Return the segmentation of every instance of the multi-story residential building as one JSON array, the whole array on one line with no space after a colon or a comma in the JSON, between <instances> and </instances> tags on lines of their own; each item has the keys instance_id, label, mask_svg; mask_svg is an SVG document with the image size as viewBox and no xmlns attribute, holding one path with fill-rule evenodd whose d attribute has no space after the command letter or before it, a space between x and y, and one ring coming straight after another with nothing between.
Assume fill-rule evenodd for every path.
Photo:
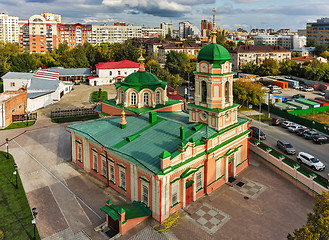
<instances>
[{"instance_id":1,"label":"multi-story residential building","mask_svg":"<svg viewBox=\"0 0 329 240\"><path fill-rule=\"evenodd\" d=\"M306 30L307 41L311 40L315 40L316 42L316 44L329 44L329 18L320 18L322 19L318 19L316 23L307 23Z\"/></svg>"},{"instance_id":2,"label":"multi-story residential building","mask_svg":"<svg viewBox=\"0 0 329 240\"><path fill-rule=\"evenodd\" d=\"M8 14L6 13L0 13L0 41L7 42L12 42L10 43L18 42L18 17L12 16L8 16Z\"/></svg>"},{"instance_id":3,"label":"multi-story residential building","mask_svg":"<svg viewBox=\"0 0 329 240\"><path fill-rule=\"evenodd\" d=\"M277 45L289 50L302 47L306 45L306 38L302 36L300 37L297 35L260 35L254 37L254 44L257 45L271 45L273 46Z\"/></svg>"},{"instance_id":4,"label":"multi-story residential building","mask_svg":"<svg viewBox=\"0 0 329 240\"><path fill-rule=\"evenodd\" d=\"M170 43L166 40L161 40L158 38L134 38L133 40L132 38L133 45L138 48L139 48L141 45L143 49L145 49L147 56L151 57L153 59L158 59L159 51L159 47L160 47L164 46Z\"/></svg>"},{"instance_id":5,"label":"multi-story residential building","mask_svg":"<svg viewBox=\"0 0 329 240\"><path fill-rule=\"evenodd\" d=\"M47 21L43 16L39 15L33 15L27 20L18 20L19 28L19 44L21 51L24 51L32 53L44 53L47 51L53 51L58 46L57 35L57 21Z\"/></svg>"},{"instance_id":6,"label":"multi-story residential building","mask_svg":"<svg viewBox=\"0 0 329 240\"><path fill-rule=\"evenodd\" d=\"M161 36L165 37L165 30L160 28L148 28L142 27L141 29L142 33L142 37L147 38L152 38L157 37L161 35Z\"/></svg>"},{"instance_id":7,"label":"multi-story residential building","mask_svg":"<svg viewBox=\"0 0 329 240\"><path fill-rule=\"evenodd\" d=\"M82 45L87 42L92 43L92 25L86 24L88 25L86 25L78 23L76 24L58 24L58 42L61 43L67 42L69 47L75 47L78 45Z\"/></svg>"},{"instance_id":8,"label":"multi-story residential building","mask_svg":"<svg viewBox=\"0 0 329 240\"><path fill-rule=\"evenodd\" d=\"M267 29L267 34L273 34L275 32L274 29L270 28Z\"/></svg>"},{"instance_id":9,"label":"multi-story residential building","mask_svg":"<svg viewBox=\"0 0 329 240\"><path fill-rule=\"evenodd\" d=\"M238 71L242 65L242 64L246 63L253 62L257 64L261 64L265 59L273 59L279 61L281 61L285 59L291 59L291 51L283 48L279 46L259 45L254 45L248 46L250 45L246 46L238 46L231 49L229 51L231 55L232 59L232 65L233 71Z\"/></svg>"},{"instance_id":10,"label":"multi-story residential building","mask_svg":"<svg viewBox=\"0 0 329 240\"><path fill-rule=\"evenodd\" d=\"M201 36L205 37L209 36L210 33L212 29L212 22L211 22L207 20L201 20Z\"/></svg>"},{"instance_id":11,"label":"multi-story residential building","mask_svg":"<svg viewBox=\"0 0 329 240\"><path fill-rule=\"evenodd\" d=\"M250 32L250 34L255 35L257 35L266 34L266 33L265 29L261 29L255 28L256 29L252 29Z\"/></svg>"},{"instance_id":12,"label":"multi-story residential building","mask_svg":"<svg viewBox=\"0 0 329 240\"><path fill-rule=\"evenodd\" d=\"M48 21L56 21L57 23L61 23L61 15L57 14L49 13L43 13L42 16Z\"/></svg>"},{"instance_id":13,"label":"multi-story residential building","mask_svg":"<svg viewBox=\"0 0 329 240\"><path fill-rule=\"evenodd\" d=\"M286 34L290 34L290 29L280 29L276 32L279 34L286 35Z\"/></svg>"},{"instance_id":14,"label":"multi-story residential building","mask_svg":"<svg viewBox=\"0 0 329 240\"><path fill-rule=\"evenodd\" d=\"M120 43L124 42L129 39L142 37L142 28L139 26L125 25L121 25L109 26L105 24L101 25L92 25L93 44L98 45L102 43Z\"/></svg>"},{"instance_id":15,"label":"multi-story residential building","mask_svg":"<svg viewBox=\"0 0 329 240\"><path fill-rule=\"evenodd\" d=\"M179 25L179 37L183 39L185 39L189 37L200 36L201 34L200 30L193 24L187 21L183 22L180 22Z\"/></svg>"},{"instance_id":16,"label":"multi-story residential building","mask_svg":"<svg viewBox=\"0 0 329 240\"><path fill-rule=\"evenodd\" d=\"M291 50L294 52L300 53L299 54L299 56L312 56L314 55L315 47L300 47L302 48L298 48Z\"/></svg>"},{"instance_id":17,"label":"multi-story residential building","mask_svg":"<svg viewBox=\"0 0 329 240\"><path fill-rule=\"evenodd\" d=\"M160 28L164 30L165 31L165 35L169 34L171 37L173 34L173 32L172 23L168 23L162 22L164 23L160 23Z\"/></svg>"}]
</instances>

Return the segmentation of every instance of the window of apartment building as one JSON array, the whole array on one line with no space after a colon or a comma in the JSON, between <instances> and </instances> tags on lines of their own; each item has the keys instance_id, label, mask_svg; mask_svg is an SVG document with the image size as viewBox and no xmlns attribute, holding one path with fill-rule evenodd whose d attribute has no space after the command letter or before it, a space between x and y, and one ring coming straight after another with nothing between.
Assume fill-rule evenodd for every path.
<instances>
[{"instance_id":1,"label":"window of apartment building","mask_svg":"<svg viewBox=\"0 0 329 240\"><path fill-rule=\"evenodd\" d=\"M141 202L145 204L147 207L149 204L149 187L147 183L143 181L142 182L141 187L142 189Z\"/></svg>"},{"instance_id":2,"label":"window of apartment building","mask_svg":"<svg viewBox=\"0 0 329 240\"><path fill-rule=\"evenodd\" d=\"M97 152L94 152L93 150L93 170L97 172L98 172L98 156Z\"/></svg>"},{"instance_id":3,"label":"window of apartment building","mask_svg":"<svg viewBox=\"0 0 329 240\"><path fill-rule=\"evenodd\" d=\"M173 206L177 204L178 202L179 204L179 181L174 182L176 183L172 183L172 195L171 197L172 203L171 205Z\"/></svg>"},{"instance_id":4,"label":"window of apartment building","mask_svg":"<svg viewBox=\"0 0 329 240\"><path fill-rule=\"evenodd\" d=\"M199 190L203 187L202 180L202 170L199 170L197 173L196 177L197 185L197 190Z\"/></svg>"},{"instance_id":5,"label":"window of apartment building","mask_svg":"<svg viewBox=\"0 0 329 240\"><path fill-rule=\"evenodd\" d=\"M15 111L15 109L12 109L12 113L16 112Z\"/></svg>"},{"instance_id":6,"label":"window of apartment building","mask_svg":"<svg viewBox=\"0 0 329 240\"><path fill-rule=\"evenodd\" d=\"M101 158L102 168L101 175L107 178L107 161L105 156L101 154Z\"/></svg>"},{"instance_id":7,"label":"window of apartment building","mask_svg":"<svg viewBox=\"0 0 329 240\"><path fill-rule=\"evenodd\" d=\"M10 82L10 85L11 87L15 87L15 82Z\"/></svg>"},{"instance_id":8,"label":"window of apartment building","mask_svg":"<svg viewBox=\"0 0 329 240\"><path fill-rule=\"evenodd\" d=\"M126 169L122 168L118 171L120 172L120 182L119 186L123 189L125 190L126 188L126 177L125 170Z\"/></svg>"}]
</instances>

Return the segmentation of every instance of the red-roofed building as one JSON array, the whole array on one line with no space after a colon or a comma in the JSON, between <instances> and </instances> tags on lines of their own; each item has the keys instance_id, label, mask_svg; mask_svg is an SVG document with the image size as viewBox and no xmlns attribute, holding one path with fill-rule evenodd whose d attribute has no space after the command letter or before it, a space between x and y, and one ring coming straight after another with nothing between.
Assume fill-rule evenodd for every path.
<instances>
[{"instance_id":1,"label":"red-roofed building","mask_svg":"<svg viewBox=\"0 0 329 240\"><path fill-rule=\"evenodd\" d=\"M123 61L113 62L102 62L95 65L96 67L96 73L97 77L95 78L89 78L89 84L93 86L100 85L112 84L122 80L127 76L134 72L136 72L139 68L139 64L135 62L128 60L121 60Z\"/></svg>"},{"instance_id":2,"label":"red-roofed building","mask_svg":"<svg viewBox=\"0 0 329 240\"><path fill-rule=\"evenodd\" d=\"M296 62L301 64L312 61L315 59L316 59L320 62L325 63L327 63L327 59L326 59L322 57L317 57L317 58L310 56L302 56L298 57L294 57L290 59Z\"/></svg>"}]
</instances>

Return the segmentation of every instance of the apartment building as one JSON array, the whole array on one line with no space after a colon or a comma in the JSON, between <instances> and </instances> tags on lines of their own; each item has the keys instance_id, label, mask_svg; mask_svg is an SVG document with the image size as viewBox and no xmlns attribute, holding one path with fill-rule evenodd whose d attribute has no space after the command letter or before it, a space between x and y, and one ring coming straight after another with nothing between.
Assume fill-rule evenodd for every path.
<instances>
[{"instance_id":1,"label":"apartment building","mask_svg":"<svg viewBox=\"0 0 329 240\"><path fill-rule=\"evenodd\" d=\"M167 35L168 33L171 37L173 34L173 30L172 23L168 23L162 22L164 23L160 23L160 29L163 29L164 30L164 34Z\"/></svg>"},{"instance_id":2,"label":"apartment building","mask_svg":"<svg viewBox=\"0 0 329 240\"><path fill-rule=\"evenodd\" d=\"M18 42L18 17L12 16L8 16L8 14L6 13L0 13L0 41L7 42L12 42L10 43Z\"/></svg>"},{"instance_id":3,"label":"apartment building","mask_svg":"<svg viewBox=\"0 0 329 240\"><path fill-rule=\"evenodd\" d=\"M92 43L92 25L86 24L82 24L79 23L75 24L59 24L57 25L58 33L58 42L61 43L67 42L69 47L75 47L78 45L82 45L87 42Z\"/></svg>"},{"instance_id":4,"label":"apartment building","mask_svg":"<svg viewBox=\"0 0 329 240\"><path fill-rule=\"evenodd\" d=\"M246 46L238 46L231 49L229 51L231 55L232 61L232 67L233 71L238 71L242 65L242 64L250 62L253 62L257 64L261 64L265 59L273 59L279 61L281 61L287 58L291 60L291 51L283 48L280 46L258 45L254 45L248 46L250 45Z\"/></svg>"},{"instance_id":5,"label":"apartment building","mask_svg":"<svg viewBox=\"0 0 329 240\"><path fill-rule=\"evenodd\" d=\"M101 25L93 25L92 28L92 41L94 45L98 45L102 43L120 43L124 42L129 39L142 37L142 28L139 26L125 25L121 25L109 26L105 24Z\"/></svg>"},{"instance_id":6,"label":"apartment building","mask_svg":"<svg viewBox=\"0 0 329 240\"><path fill-rule=\"evenodd\" d=\"M57 23L61 23L61 15L57 14L49 13L43 13L42 16L48 21L56 21Z\"/></svg>"},{"instance_id":7,"label":"apartment building","mask_svg":"<svg viewBox=\"0 0 329 240\"><path fill-rule=\"evenodd\" d=\"M329 44L329 18L320 18L322 19L318 19L317 22L313 23L307 23L306 27L306 31L307 41L311 40L315 40L316 42L316 44Z\"/></svg>"},{"instance_id":8,"label":"apartment building","mask_svg":"<svg viewBox=\"0 0 329 240\"><path fill-rule=\"evenodd\" d=\"M263 45L280 46L286 49L291 50L291 49L304 47L306 44L306 39L304 36L292 35L260 35L254 37L254 44L257 45Z\"/></svg>"},{"instance_id":9,"label":"apartment building","mask_svg":"<svg viewBox=\"0 0 329 240\"><path fill-rule=\"evenodd\" d=\"M58 46L57 35L57 21L48 21L41 15L33 15L27 20L18 20L19 30L19 44L21 51L25 51L31 53L44 53L47 51L53 51Z\"/></svg>"},{"instance_id":10,"label":"apartment building","mask_svg":"<svg viewBox=\"0 0 329 240\"><path fill-rule=\"evenodd\" d=\"M180 22L179 25L179 36L181 39L185 39L189 37L200 36L201 34L200 30L193 24L187 21L183 22Z\"/></svg>"}]
</instances>

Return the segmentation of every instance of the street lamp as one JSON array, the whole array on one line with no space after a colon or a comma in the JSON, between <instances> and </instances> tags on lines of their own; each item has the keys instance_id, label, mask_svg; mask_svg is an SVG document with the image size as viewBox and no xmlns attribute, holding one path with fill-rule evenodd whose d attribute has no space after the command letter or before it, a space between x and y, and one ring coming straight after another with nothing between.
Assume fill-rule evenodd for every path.
<instances>
[{"instance_id":1,"label":"street lamp","mask_svg":"<svg viewBox=\"0 0 329 240\"><path fill-rule=\"evenodd\" d=\"M27 113L25 114L26 122L26 126L28 126L28 124L29 114Z\"/></svg>"},{"instance_id":2,"label":"street lamp","mask_svg":"<svg viewBox=\"0 0 329 240\"><path fill-rule=\"evenodd\" d=\"M270 111L271 99L271 95L273 92L273 86L268 86L269 90L268 95L268 118L270 118Z\"/></svg>"},{"instance_id":3,"label":"street lamp","mask_svg":"<svg viewBox=\"0 0 329 240\"><path fill-rule=\"evenodd\" d=\"M17 164L12 165L14 166L15 172L14 170L13 175L17 176L16 177L16 186L15 184L16 189L18 189L17 178L18 173L17 170L18 169Z\"/></svg>"},{"instance_id":4,"label":"street lamp","mask_svg":"<svg viewBox=\"0 0 329 240\"><path fill-rule=\"evenodd\" d=\"M34 234L33 239L35 240L36 238L35 229L36 231L36 217L38 213L36 212L36 208L32 208L32 214L33 216L32 223L34 226Z\"/></svg>"},{"instance_id":5,"label":"street lamp","mask_svg":"<svg viewBox=\"0 0 329 240\"><path fill-rule=\"evenodd\" d=\"M258 139L260 143L260 137L261 127L261 96L260 94L260 98L259 101L260 99L259 104L259 135L258 133L259 136L258 137L259 139Z\"/></svg>"},{"instance_id":6,"label":"street lamp","mask_svg":"<svg viewBox=\"0 0 329 240\"><path fill-rule=\"evenodd\" d=\"M6 138L6 142L7 156L6 156L8 160L9 158L9 149L8 151L9 142L8 138Z\"/></svg>"}]
</instances>

